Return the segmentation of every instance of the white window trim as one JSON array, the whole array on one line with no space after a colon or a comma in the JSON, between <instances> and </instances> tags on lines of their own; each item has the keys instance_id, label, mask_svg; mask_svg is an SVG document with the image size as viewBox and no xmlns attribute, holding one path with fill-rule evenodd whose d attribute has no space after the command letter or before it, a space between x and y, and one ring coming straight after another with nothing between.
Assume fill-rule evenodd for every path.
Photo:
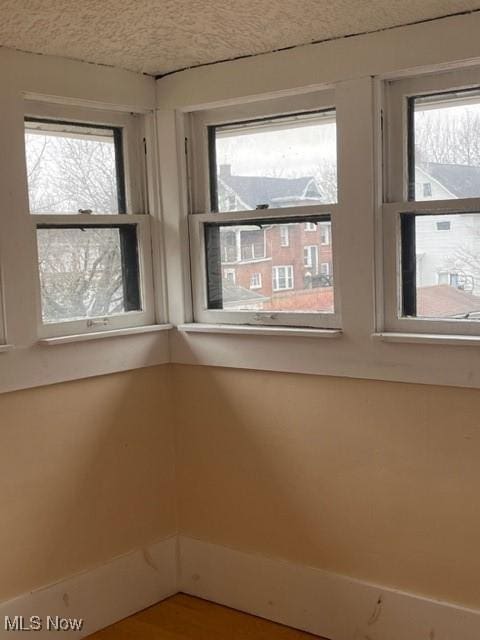
<instances>
[{"instance_id":1,"label":"white window trim","mask_svg":"<svg viewBox=\"0 0 480 640\"><path fill-rule=\"evenodd\" d=\"M275 311L236 311L208 309L207 303L204 232L203 225L210 222L251 221L269 219L294 221L296 217L302 223L307 216L330 215L331 229L335 229L338 204L312 205L274 209L231 212L210 213L209 153L207 127L211 125L218 125L259 118L280 116L305 112L335 110L335 92L325 89L276 99L195 112L186 116L184 125L187 138L191 141L185 180L191 187L188 191L188 201L190 205L189 225L191 249L190 259L193 307L192 314L196 322L209 324L216 323L249 324L271 326L300 326L329 329L341 327L341 307L339 286L335 291L335 309L333 313L320 312L314 313ZM334 250L334 270L336 270L336 259Z\"/></svg>"},{"instance_id":2,"label":"white window trim","mask_svg":"<svg viewBox=\"0 0 480 640\"><path fill-rule=\"evenodd\" d=\"M258 101L247 103L239 101L236 105L196 111L186 115L187 121L187 134L190 141L189 174L188 178L191 183L189 193L191 203L189 213L197 214L210 212L209 144L207 130L208 126L231 124L248 120L286 116L303 112L335 110L335 99L334 90L322 90L288 96L279 96L274 99Z\"/></svg>"},{"instance_id":3,"label":"white window trim","mask_svg":"<svg viewBox=\"0 0 480 640\"><path fill-rule=\"evenodd\" d=\"M314 253L316 254L317 271L319 266L318 260L319 256L319 249L318 245L305 245L304 248L304 252L307 251L307 257L308 259L306 263L304 259L304 266L304 267L309 268L313 268L313 264L312 257L311 253L312 253L311 249L315 249ZM305 252L304 254L304 258L305 258Z\"/></svg>"},{"instance_id":4,"label":"white window trim","mask_svg":"<svg viewBox=\"0 0 480 640\"><path fill-rule=\"evenodd\" d=\"M127 214L88 215L30 214L27 206L26 223L24 233L31 236L30 245L32 252L30 263L34 265L34 277L30 279L30 290L27 295L36 304L32 316L36 322L36 335L40 339L117 330L152 325L157 321L155 310L153 290L154 286L150 216L146 212L147 196L144 187L145 182L143 174L145 163L141 154L143 121L138 116L110 111L105 111L31 101L25 101L25 116L82 123L98 124L122 128L122 136ZM139 270L139 283L142 306L142 310L104 317L100 317L54 323L43 323L41 312L41 300L36 239L37 224L63 224L75 227L83 223L88 225L103 224L121 225L135 224L137 231Z\"/></svg>"},{"instance_id":5,"label":"white window trim","mask_svg":"<svg viewBox=\"0 0 480 640\"><path fill-rule=\"evenodd\" d=\"M253 272L250 277L250 289L254 290L262 288L262 276L261 272ZM253 276L258 276L258 283L253 285L252 286L252 282Z\"/></svg>"},{"instance_id":6,"label":"white window trim","mask_svg":"<svg viewBox=\"0 0 480 640\"><path fill-rule=\"evenodd\" d=\"M470 67L458 70L425 75L419 75L386 83L385 96L387 124L384 154L385 154L386 180L384 196L385 202L381 208L381 225L383 229L383 288L377 287L377 297L384 310L378 326L378 333L446 335L480 335L480 322L463 319L452 320L402 317L401 310L402 285L401 280L401 256L400 213L427 213L434 214L480 212L480 198L415 201L408 201L408 125L407 102L409 97L433 94L471 88L480 88L479 67Z\"/></svg>"},{"instance_id":7,"label":"white window trim","mask_svg":"<svg viewBox=\"0 0 480 640\"><path fill-rule=\"evenodd\" d=\"M238 212L234 214L226 213L193 214L189 216L189 224L191 244L191 265L193 305L195 312L195 321L206 324L218 323L223 324L249 324L271 326L301 326L317 328L338 329L341 325L339 304L340 292L335 290L335 313L295 313L279 311L235 311L208 309L206 285L207 279L205 256L205 243L204 224L211 222L219 223L245 221L252 221L252 212ZM319 205L317 206L295 207L295 215L312 216L330 214L332 225L335 225L335 211L338 205ZM283 209L271 209L257 212L257 219L292 220L292 208ZM334 272L335 270L335 253L334 255Z\"/></svg>"},{"instance_id":8,"label":"white window trim","mask_svg":"<svg viewBox=\"0 0 480 640\"><path fill-rule=\"evenodd\" d=\"M320 227L320 244L323 246L329 246L331 243L331 239L330 226L327 224L321 224ZM325 241L322 240L322 235L323 231L325 234Z\"/></svg>"},{"instance_id":9,"label":"white window trim","mask_svg":"<svg viewBox=\"0 0 480 640\"><path fill-rule=\"evenodd\" d=\"M225 268L223 269L224 279L226 280L233 283L234 284L236 284L236 270L231 268ZM229 275L231 275L229 274L233 274L233 278L231 281L228 276Z\"/></svg>"},{"instance_id":10,"label":"white window trim","mask_svg":"<svg viewBox=\"0 0 480 640\"><path fill-rule=\"evenodd\" d=\"M294 289L295 280L294 279L294 269L293 265L274 265L272 268L272 290L275 292L288 291ZM291 281L291 285L284 287L278 287L280 279L278 273L281 269L285 270L285 282Z\"/></svg>"},{"instance_id":11,"label":"white window trim","mask_svg":"<svg viewBox=\"0 0 480 640\"><path fill-rule=\"evenodd\" d=\"M280 227L280 246L283 247L289 247L290 245L290 238L289 227L288 225L284 225Z\"/></svg>"},{"instance_id":12,"label":"white window trim","mask_svg":"<svg viewBox=\"0 0 480 640\"><path fill-rule=\"evenodd\" d=\"M187 184L190 179L184 167L185 138L190 133L184 125L184 114L221 105L241 104L318 88L320 83L335 87L339 137L339 185L341 192L333 233L334 242L340 245L344 254L342 260L335 254L334 272L342 299L342 319L344 338L339 340L306 340L302 337L274 338L272 333L260 336L219 334L211 324L208 333L192 329L172 334L171 361L187 364L254 369L465 387L480 387L480 373L477 365L479 341L474 337L425 335L425 339L418 343L386 341L384 331L383 278L381 98L383 80L420 73L440 74L443 70L479 61L471 35L480 25L480 17L468 16L390 30L387 39L383 33L307 48L291 59L287 53L284 62L288 73L277 75L278 60L275 55L258 65L249 65L249 73L245 75L242 61L209 67L208 82L202 82L202 72L158 80L159 98L160 151L167 179L163 181L164 198L170 205L165 210L170 241L166 245L170 267L168 277L172 318L177 325L187 324L200 329L203 325L193 321L187 228ZM333 69L326 61L341 56L341 64ZM410 47L401 47L406 40Z\"/></svg>"},{"instance_id":13,"label":"white window trim","mask_svg":"<svg viewBox=\"0 0 480 640\"><path fill-rule=\"evenodd\" d=\"M319 273L323 275L330 275L330 263L328 262L323 262L325 263L320 263L319 268ZM326 267L325 271L322 270L322 267Z\"/></svg>"}]
</instances>

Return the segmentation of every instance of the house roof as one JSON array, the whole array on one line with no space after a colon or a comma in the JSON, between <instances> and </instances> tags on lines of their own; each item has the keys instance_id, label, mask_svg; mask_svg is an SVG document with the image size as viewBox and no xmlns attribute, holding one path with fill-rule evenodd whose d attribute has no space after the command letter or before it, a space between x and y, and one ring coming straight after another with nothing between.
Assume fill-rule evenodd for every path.
<instances>
[{"instance_id":1,"label":"house roof","mask_svg":"<svg viewBox=\"0 0 480 640\"><path fill-rule=\"evenodd\" d=\"M233 305L236 303L246 302L251 303L258 303L267 300L266 297L256 292L240 286L235 285L226 280L223 280L222 289L223 305Z\"/></svg>"},{"instance_id":2,"label":"house roof","mask_svg":"<svg viewBox=\"0 0 480 640\"><path fill-rule=\"evenodd\" d=\"M421 287L417 289L417 315L425 317L444 318L459 316L469 313L476 313L480 312L480 297L455 288L448 285L434 285L436 286Z\"/></svg>"},{"instance_id":3,"label":"house roof","mask_svg":"<svg viewBox=\"0 0 480 640\"><path fill-rule=\"evenodd\" d=\"M309 200L303 196L305 191L312 181L318 193L318 201L321 201L321 194L315 184L314 178L310 176L299 178L281 178L257 176L239 176L238 175L221 175L218 181L224 183L228 187L239 197L248 208L255 209L258 204L268 204L272 207L281 205L281 201Z\"/></svg>"},{"instance_id":4,"label":"house roof","mask_svg":"<svg viewBox=\"0 0 480 640\"><path fill-rule=\"evenodd\" d=\"M422 163L420 167L454 195L459 198L477 197L480 192L480 166L476 166L457 164L435 163L429 162L427 163Z\"/></svg>"}]
</instances>

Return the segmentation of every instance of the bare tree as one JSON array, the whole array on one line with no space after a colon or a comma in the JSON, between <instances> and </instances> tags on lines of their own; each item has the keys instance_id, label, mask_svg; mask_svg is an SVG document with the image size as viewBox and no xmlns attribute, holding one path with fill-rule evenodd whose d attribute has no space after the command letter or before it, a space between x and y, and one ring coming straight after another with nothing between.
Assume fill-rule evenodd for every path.
<instances>
[{"instance_id":1,"label":"bare tree","mask_svg":"<svg viewBox=\"0 0 480 640\"><path fill-rule=\"evenodd\" d=\"M72 228L38 229L37 234L43 317L47 322L114 314L123 310L123 280L119 231L115 229ZM76 214L81 208L101 213L118 213L117 183L114 144L96 140L26 133L26 148L30 209L32 213L61 213Z\"/></svg>"}]
</instances>

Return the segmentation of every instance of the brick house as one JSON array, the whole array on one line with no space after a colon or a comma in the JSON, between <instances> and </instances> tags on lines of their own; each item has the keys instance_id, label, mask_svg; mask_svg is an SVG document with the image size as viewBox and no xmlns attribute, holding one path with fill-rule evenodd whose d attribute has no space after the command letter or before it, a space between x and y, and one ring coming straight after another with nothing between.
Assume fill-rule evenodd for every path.
<instances>
[{"instance_id":1,"label":"brick house","mask_svg":"<svg viewBox=\"0 0 480 640\"><path fill-rule=\"evenodd\" d=\"M232 286L238 289L238 305L242 308L269 308L278 307L278 299L282 300L296 292L327 287L332 289L333 281L331 227L329 222L304 222L257 226L251 225L224 227L221 232L222 272L225 289L228 285L228 306L236 306ZM229 165L222 165L219 174L219 210L249 210L261 206L266 208L277 207L298 206L323 202L322 194L313 177L293 178L276 178L257 176L232 176ZM247 301L245 291L250 291L258 296L252 296Z\"/></svg>"}]
</instances>

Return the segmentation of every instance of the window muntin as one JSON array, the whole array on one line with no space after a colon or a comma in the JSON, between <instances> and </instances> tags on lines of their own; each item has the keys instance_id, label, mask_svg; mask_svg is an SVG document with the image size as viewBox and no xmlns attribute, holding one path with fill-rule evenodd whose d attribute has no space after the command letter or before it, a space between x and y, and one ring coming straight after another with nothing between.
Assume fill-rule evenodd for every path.
<instances>
[{"instance_id":1,"label":"window muntin","mask_svg":"<svg viewBox=\"0 0 480 640\"><path fill-rule=\"evenodd\" d=\"M409 199L418 201L427 200L441 200L480 197L480 91L475 89L413 97L409 98Z\"/></svg>"},{"instance_id":2,"label":"window muntin","mask_svg":"<svg viewBox=\"0 0 480 640\"><path fill-rule=\"evenodd\" d=\"M126 213L126 203L123 158L122 131L120 127L111 127L100 125L82 124L32 118L25 118L25 142L28 186L30 209L31 214L75 214L84 213L107 214Z\"/></svg>"},{"instance_id":3,"label":"window muntin","mask_svg":"<svg viewBox=\"0 0 480 640\"><path fill-rule=\"evenodd\" d=\"M328 110L209 127L210 155L210 186L212 211L240 211L267 208L276 208L335 203L337 199L336 136L335 110Z\"/></svg>"},{"instance_id":4,"label":"window muntin","mask_svg":"<svg viewBox=\"0 0 480 640\"><path fill-rule=\"evenodd\" d=\"M402 315L406 317L450 320L480 320L480 213L424 214L401 213L402 255ZM450 221L450 233L438 233L437 229L438 225Z\"/></svg>"},{"instance_id":5,"label":"window muntin","mask_svg":"<svg viewBox=\"0 0 480 640\"><path fill-rule=\"evenodd\" d=\"M93 318L113 316L141 310L138 254L136 225L85 225L81 227L54 225L37 225L37 233L42 319L45 324Z\"/></svg>"},{"instance_id":6,"label":"window muntin","mask_svg":"<svg viewBox=\"0 0 480 640\"><path fill-rule=\"evenodd\" d=\"M210 223L204 224L206 259L207 293L207 309L239 311L304 313L334 313L333 267L331 246L325 247L320 246L320 224L331 225L327 216L317 216L315 223L318 245L312 246L317 252L309 252L316 265L305 266L305 240L313 241L313 233L305 231L305 223L301 220L297 222L290 219L288 223L290 242L289 247L282 247L279 230L286 221L271 219L223 223ZM320 273L319 263L329 264L329 274ZM225 265L235 272L234 279L225 277Z\"/></svg>"}]
</instances>

